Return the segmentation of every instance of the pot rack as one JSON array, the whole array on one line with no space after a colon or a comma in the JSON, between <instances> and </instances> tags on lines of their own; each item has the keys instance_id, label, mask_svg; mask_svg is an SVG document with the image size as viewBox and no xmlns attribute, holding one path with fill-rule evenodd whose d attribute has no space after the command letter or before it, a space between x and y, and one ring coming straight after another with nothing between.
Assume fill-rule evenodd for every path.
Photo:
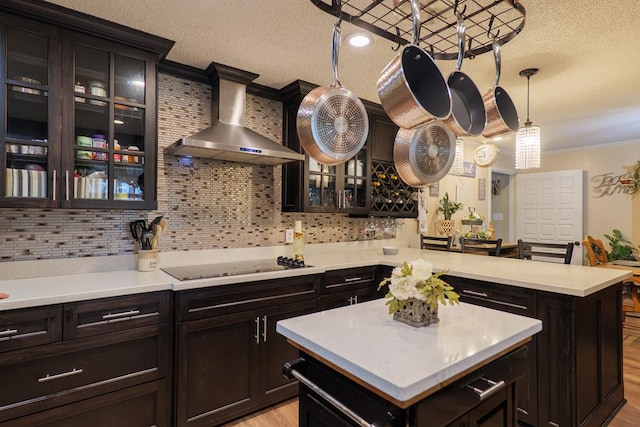
<instances>
[{"instance_id":1,"label":"pot rack","mask_svg":"<svg viewBox=\"0 0 640 427\"><path fill-rule=\"evenodd\" d=\"M458 42L456 12L465 19L467 44L465 56L471 59L480 54L492 51L492 38L495 37L499 44L503 45L513 39L524 28L526 12L519 0L419 0L421 15L420 45L430 51L434 59L456 60L458 55ZM392 50L397 50L402 46L411 42L412 36L412 18L409 0L341 0L341 8L338 0L311 0L311 2L323 11L337 17L341 15L343 20L398 44Z\"/></svg>"}]
</instances>

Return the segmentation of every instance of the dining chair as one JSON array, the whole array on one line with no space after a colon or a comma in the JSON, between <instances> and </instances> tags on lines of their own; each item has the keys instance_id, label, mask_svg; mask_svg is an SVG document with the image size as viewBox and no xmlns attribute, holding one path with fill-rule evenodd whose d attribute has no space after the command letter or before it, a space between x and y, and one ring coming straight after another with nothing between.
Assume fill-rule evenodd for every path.
<instances>
[{"instance_id":1,"label":"dining chair","mask_svg":"<svg viewBox=\"0 0 640 427\"><path fill-rule=\"evenodd\" d=\"M640 324L633 324L626 321L628 312L633 312L640 313L640 283L633 280L623 281L622 294L622 315L623 325L630 326L639 327ZM600 239L596 239L589 235L584 238L583 244L586 250L590 266L603 266L609 263L606 250L603 243Z\"/></svg>"},{"instance_id":2,"label":"dining chair","mask_svg":"<svg viewBox=\"0 0 640 427\"><path fill-rule=\"evenodd\" d=\"M569 242L565 244L555 243L550 243L528 242L518 239L518 258L532 260L571 264L572 256L575 243L573 242Z\"/></svg>"},{"instance_id":3,"label":"dining chair","mask_svg":"<svg viewBox=\"0 0 640 427\"><path fill-rule=\"evenodd\" d=\"M606 264L608 261L607 253L603 243L601 239L596 239L589 235L588 234L583 242L582 242L586 250L590 266L596 266L602 264Z\"/></svg>"},{"instance_id":4,"label":"dining chair","mask_svg":"<svg viewBox=\"0 0 640 427\"><path fill-rule=\"evenodd\" d=\"M492 239L460 238L461 248L461 252L464 253L479 254L493 256L499 256L501 248L502 242L502 238L490 240Z\"/></svg>"},{"instance_id":5,"label":"dining chair","mask_svg":"<svg viewBox=\"0 0 640 427\"><path fill-rule=\"evenodd\" d=\"M425 236L421 235L420 238L421 243L420 244L421 249L435 250L444 251L450 251L453 239L452 236L445 237Z\"/></svg>"}]
</instances>

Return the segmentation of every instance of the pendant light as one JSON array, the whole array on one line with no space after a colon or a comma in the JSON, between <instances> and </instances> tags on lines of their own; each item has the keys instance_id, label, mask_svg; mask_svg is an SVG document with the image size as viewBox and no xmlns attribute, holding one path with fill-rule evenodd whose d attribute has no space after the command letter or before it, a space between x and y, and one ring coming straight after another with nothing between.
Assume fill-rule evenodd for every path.
<instances>
[{"instance_id":1,"label":"pendant light","mask_svg":"<svg viewBox=\"0 0 640 427\"><path fill-rule=\"evenodd\" d=\"M531 169L540 167L540 154L541 148L540 127L533 125L529 118L529 85L531 76L535 75L540 70L536 68L531 68L520 71L519 76L527 78L527 118L525 123L518 131L516 136L515 159L515 169Z\"/></svg>"},{"instance_id":2,"label":"pendant light","mask_svg":"<svg viewBox=\"0 0 640 427\"><path fill-rule=\"evenodd\" d=\"M460 138L456 138L456 144L454 161L449 172L450 175L458 176L462 176L464 173L464 141Z\"/></svg>"}]
</instances>

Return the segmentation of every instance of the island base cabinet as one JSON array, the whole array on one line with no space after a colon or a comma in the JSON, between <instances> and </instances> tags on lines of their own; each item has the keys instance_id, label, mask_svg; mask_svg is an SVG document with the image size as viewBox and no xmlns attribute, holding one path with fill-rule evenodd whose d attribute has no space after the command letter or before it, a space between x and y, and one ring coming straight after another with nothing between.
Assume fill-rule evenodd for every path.
<instances>
[{"instance_id":1,"label":"island base cabinet","mask_svg":"<svg viewBox=\"0 0 640 427\"><path fill-rule=\"evenodd\" d=\"M517 380L525 375L527 367L527 347L523 346L454 382L440 390L405 408L401 408L398 402L392 402L368 389L303 352L300 357L304 362L294 364L294 369L323 391L318 393L311 385L301 384L299 396L299 426L306 427L356 426L363 424L356 423L325 398L321 393L326 393L363 420L372 425L390 427L517 427ZM495 391L487 391L485 396L480 397L480 390L488 390L494 382L505 385L494 387Z\"/></svg>"}]
</instances>

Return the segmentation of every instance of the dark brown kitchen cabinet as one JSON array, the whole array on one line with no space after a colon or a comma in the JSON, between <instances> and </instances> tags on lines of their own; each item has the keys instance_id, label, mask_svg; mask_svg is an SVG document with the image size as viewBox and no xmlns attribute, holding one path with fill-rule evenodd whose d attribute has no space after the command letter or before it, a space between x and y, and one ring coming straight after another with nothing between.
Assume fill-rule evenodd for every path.
<instances>
[{"instance_id":1,"label":"dark brown kitchen cabinet","mask_svg":"<svg viewBox=\"0 0 640 427\"><path fill-rule=\"evenodd\" d=\"M620 285L612 286L584 297L559 294L450 276L446 279L455 289L462 301L539 319L543 322L543 330L534 336L528 346L530 351L527 374L517 385L517 403L520 420L532 426L553 426L592 427L604 425L624 402L624 391L622 373L622 329ZM605 331L617 331L611 335L597 332Z\"/></svg>"},{"instance_id":2,"label":"dark brown kitchen cabinet","mask_svg":"<svg viewBox=\"0 0 640 427\"><path fill-rule=\"evenodd\" d=\"M378 297L383 297L382 293L377 291L377 267L372 266L370 267L363 267L334 270L326 272L323 279L321 304L323 309L330 309L359 303L371 300Z\"/></svg>"},{"instance_id":3,"label":"dark brown kitchen cabinet","mask_svg":"<svg viewBox=\"0 0 640 427\"><path fill-rule=\"evenodd\" d=\"M107 412L116 406L133 408L130 419L124 417L122 421L134 419L154 421L146 425L170 426L171 409L167 402L170 388L172 348L171 299L169 291L132 296L118 297L3 312L0 316L0 331L17 331L0 340L0 376L3 380L3 386L0 390L0 425L43 425L54 420L60 425L80 425L91 416ZM28 334L50 338L38 343L28 341ZM147 309L146 299L157 302L158 311ZM6 342L26 344L4 352ZM145 311L141 318L136 318L136 310ZM145 408L139 407L143 402L150 405Z\"/></svg>"},{"instance_id":4,"label":"dark brown kitchen cabinet","mask_svg":"<svg viewBox=\"0 0 640 427\"><path fill-rule=\"evenodd\" d=\"M0 97L3 101L0 116L0 207L156 209L156 201L156 70L160 55L170 47L172 42L72 12L44 2L8 0L0 3L0 60L3 65L0 75ZM90 34L79 32L81 28L92 29Z\"/></svg>"},{"instance_id":5,"label":"dark brown kitchen cabinet","mask_svg":"<svg viewBox=\"0 0 640 427\"><path fill-rule=\"evenodd\" d=\"M304 162L292 162L283 165L282 210L286 212L300 212L368 214L370 207L370 158L368 141L361 150L352 158L341 164L333 166L328 166L318 163L307 155ZM293 150L304 154L297 132L296 121L298 108L305 95L317 87L312 84L298 80L282 89L283 99L283 144Z\"/></svg>"},{"instance_id":6,"label":"dark brown kitchen cabinet","mask_svg":"<svg viewBox=\"0 0 640 427\"><path fill-rule=\"evenodd\" d=\"M350 411L373 425L387 426L434 427L517 427L517 419L515 382L526 373L527 347L519 347L485 366L477 368L470 368L469 373L456 381L409 405L401 407L358 383L350 377L338 372L312 356L301 352L300 359L293 361L293 368ZM333 405L323 398L316 390L301 384L299 396L299 426L304 427L327 427L355 425Z\"/></svg>"},{"instance_id":7,"label":"dark brown kitchen cabinet","mask_svg":"<svg viewBox=\"0 0 640 427\"><path fill-rule=\"evenodd\" d=\"M317 311L321 275L307 275L280 279L212 287L203 289L178 292L177 391L177 426L207 426L216 425L294 396L297 392L297 384L282 375L282 365L298 353L275 329L277 321Z\"/></svg>"}]
</instances>

